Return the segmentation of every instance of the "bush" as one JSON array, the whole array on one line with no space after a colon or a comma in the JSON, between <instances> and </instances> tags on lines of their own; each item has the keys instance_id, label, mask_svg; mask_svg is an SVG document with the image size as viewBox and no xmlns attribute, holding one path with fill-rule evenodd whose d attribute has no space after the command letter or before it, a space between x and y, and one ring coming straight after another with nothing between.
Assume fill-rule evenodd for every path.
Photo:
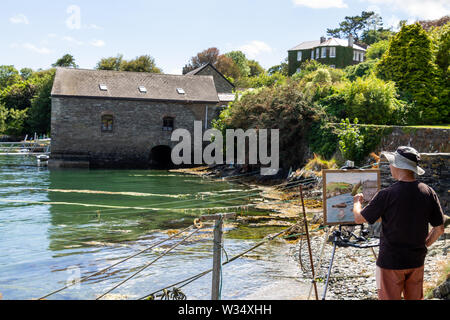
<instances>
[{"instance_id":1,"label":"bush","mask_svg":"<svg viewBox=\"0 0 450 320\"><path fill-rule=\"evenodd\" d=\"M368 48L366 52L366 56L367 60L372 60L381 59L384 54L388 49L389 45L389 40L383 40L373 44Z\"/></svg>"},{"instance_id":2,"label":"bush","mask_svg":"<svg viewBox=\"0 0 450 320\"><path fill-rule=\"evenodd\" d=\"M341 153L345 160L349 160L354 161L356 165L359 165L365 157L364 150L364 138L356 124L358 124L358 119L353 120L355 125L351 125L349 118L342 120L337 132L339 140L339 149Z\"/></svg>"},{"instance_id":3,"label":"bush","mask_svg":"<svg viewBox=\"0 0 450 320\"><path fill-rule=\"evenodd\" d=\"M364 79L358 78L353 82L347 82L340 92L345 100L346 112L352 119L358 118L362 123L371 124L396 124L393 115L397 110L401 108L402 104L396 97L397 93L394 82L386 82L372 75Z\"/></svg>"},{"instance_id":4,"label":"bush","mask_svg":"<svg viewBox=\"0 0 450 320\"><path fill-rule=\"evenodd\" d=\"M276 87L267 87L243 94L240 100L234 102L222 112L218 121L213 125L220 130L228 128L248 130L247 129L280 129L280 163L284 168L295 167L303 163L307 149L306 136L311 123L318 120L317 108L310 104L299 86L294 81L286 81L286 83Z\"/></svg>"},{"instance_id":5,"label":"bush","mask_svg":"<svg viewBox=\"0 0 450 320\"><path fill-rule=\"evenodd\" d=\"M331 159L334 154L337 150L338 141L339 141L336 129L334 125L329 123L323 119L322 121L314 123L311 127L308 133L308 144L312 152L317 154L327 159Z\"/></svg>"},{"instance_id":6,"label":"bush","mask_svg":"<svg viewBox=\"0 0 450 320\"><path fill-rule=\"evenodd\" d=\"M347 78L351 81L355 81L358 77L365 77L370 75L375 70L375 66L377 62L377 60L367 60L367 61L359 63L359 64L346 67L344 70L345 73Z\"/></svg>"}]
</instances>

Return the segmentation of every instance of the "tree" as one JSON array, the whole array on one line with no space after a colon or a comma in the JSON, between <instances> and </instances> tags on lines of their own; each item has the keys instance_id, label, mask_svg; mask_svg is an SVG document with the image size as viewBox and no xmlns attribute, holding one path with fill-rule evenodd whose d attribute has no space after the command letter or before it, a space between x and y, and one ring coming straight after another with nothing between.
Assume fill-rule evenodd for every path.
<instances>
[{"instance_id":1,"label":"tree","mask_svg":"<svg viewBox=\"0 0 450 320\"><path fill-rule=\"evenodd\" d=\"M261 75L265 73L265 70L257 61L253 60L248 60L248 65L250 69L250 73L249 74L250 77Z\"/></svg>"},{"instance_id":2,"label":"tree","mask_svg":"<svg viewBox=\"0 0 450 320\"><path fill-rule=\"evenodd\" d=\"M361 41L366 44L369 45L385 40L387 40L395 33L388 29L379 28L381 29L373 30L366 30L362 33L361 37Z\"/></svg>"},{"instance_id":3,"label":"tree","mask_svg":"<svg viewBox=\"0 0 450 320\"><path fill-rule=\"evenodd\" d=\"M364 29L369 30L371 26L372 28L380 26L382 23L379 16L372 11L362 11L361 16L346 16L344 20L340 23L338 28L332 29L327 29L327 35L334 37L340 38L344 37L346 38L352 35L356 42L360 39L360 32Z\"/></svg>"},{"instance_id":4,"label":"tree","mask_svg":"<svg viewBox=\"0 0 450 320\"><path fill-rule=\"evenodd\" d=\"M450 22L450 18L449 14L438 19L432 20L423 20L417 21L422 27L424 30L429 31L433 28L444 26Z\"/></svg>"},{"instance_id":5,"label":"tree","mask_svg":"<svg viewBox=\"0 0 450 320\"><path fill-rule=\"evenodd\" d=\"M268 69L268 74L271 75L275 73L279 73L285 76L288 76L288 58L285 59L285 60L278 65L273 66Z\"/></svg>"},{"instance_id":6,"label":"tree","mask_svg":"<svg viewBox=\"0 0 450 320\"><path fill-rule=\"evenodd\" d=\"M20 74L22 78L22 80L27 80L32 76L34 72L33 69L29 68L23 68L20 70Z\"/></svg>"},{"instance_id":7,"label":"tree","mask_svg":"<svg viewBox=\"0 0 450 320\"><path fill-rule=\"evenodd\" d=\"M20 79L19 72L11 65L4 65L0 66L0 91L8 86L20 81Z\"/></svg>"},{"instance_id":8,"label":"tree","mask_svg":"<svg viewBox=\"0 0 450 320\"><path fill-rule=\"evenodd\" d=\"M234 79L238 79L240 76L240 70L238 67L231 58L225 55L220 55L217 60L215 68L225 76L234 80Z\"/></svg>"},{"instance_id":9,"label":"tree","mask_svg":"<svg viewBox=\"0 0 450 320\"><path fill-rule=\"evenodd\" d=\"M64 56L59 59L53 64L52 63L52 67L63 67L74 68L78 68L78 66L75 61L75 59L72 55L68 54L65 54Z\"/></svg>"},{"instance_id":10,"label":"tree","mask_svg":"<svg viewBox=\"0 0 450 320\"><path fill-rule=\"evenodd\" d=\"M439 88L439 74L437 66L434 61L431 38L423 28L417 23L410 25L404 25L401 29L390 41L388 49L379 62L376 67L377 75L383 79L394 81L399 89L402 96L416 105L416 111L422 123L434 124L445 120L448 115L448 108L441 104L437 95Z\"/></svg>"},{"instance_id":11,"label":"tree","mask_svg":"<svg viewBox=\"0 0 450 320\"><path fill-rule=\"evenodd\" d=\"M227 56L231 58L240 70L240 75L241 77L245 77L249 76L250 72L250 67L248 63L248 61L245 55L242 51L231 51L231 52L224 54Z\"/></svg>"},{"instance_id":12,"label":"tree","mask_svg":"<svg viewBox=\"0 0 450 320\"><path fill-rule=\"evenodd\" d=\"M115 57L102 58L97 64L95 69L100 70L126 71L140 72L162 73L162 70L156 66L155 60L149 55L143 55L131 60L124 60L122 54L119 54Z\"/></svg>"},{"instance_id":13,"label":"tree","mask_svg":"<svg viewBox=\"0 0 450 320\"><path fill-rule=\"evenodd\" d=\"M36 93L36 87L33 81L28 80L26 81L21 81L13 84L9 86L3 90L0 95L0 103L7 107L9 109L14 109L21 110L28 109L31 105L31 100Z\"/></svg>"},{"instance_id":14,"label":"tree","mask_svg":"<svg viewBox=\"0 0 450 320\"><path fill-rule=\"evenodd\" d=\"M202 66L209 63L215 66L219 57L220 53L218 49L214 47L211 47L197 54L196 56L192 57L189 63L183 67L183 74L185 74Z\"/></svg>"},{"instance_id":15,"label":"tree","mask_svg":"<svg viewBox=\"0 0 450 320\"><path fill-rule=\"evenodd\" d=\"M381 59L383 55L387 50L389 46L389 41L387 40L383 40L373 44L368 48L366 52L366 56L367 60Z\"/></svg>"},{"instance_id":16,"label":"tree","mask_svg":"<svg viewBox=\"0 0 450 320\"><path fill-rule=\"evenodd\" d=\"M149 55L144 55L142 56L137 57L134 59L129 61L123 60L121 64L120 69L122 71L144 72L155 73L162 73L162 70L156 66L155 60Z\"/></svg>"},{"instance_id":17,"label":"tree","mask_svg":"<svg viewBox=\"0 0 450 320\"><path fill-rule=\"evenodd\" d=\"M45 72L36 84L37 88L37 93L35 97L31 100L31 106L28 111L27 124L32 132L36 132L40 134L46 134L50 133L51 119L51 92L54 80L56 70L52 69Z\"/></svg>"},{"instance_id":18,"label":"tree","mask_svg":"<svg viewBox=\"0 0 450 320\"><path fill-rule=\"evenodd\" d=\"M109 70L120 71L121 69L121 65L123 60L123 56L124 55L120 54L115 57L103 58L97 63L96 68L98 70Z\"/></svg>"}]
</instances>

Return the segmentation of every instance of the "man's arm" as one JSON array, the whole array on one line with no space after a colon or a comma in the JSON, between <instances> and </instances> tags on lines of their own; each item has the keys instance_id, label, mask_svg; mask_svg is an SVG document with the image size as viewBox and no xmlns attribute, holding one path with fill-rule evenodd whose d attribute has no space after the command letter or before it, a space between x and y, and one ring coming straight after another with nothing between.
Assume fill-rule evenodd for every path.
<instances>
[{"instance_id":1,"label":"man's arm","mask_svg":"<svg viewBox=\"0 0 450 320\"><path fill-rule=\"evenodd\" d=\"M358 194L354 196L354 203L353 210L355 223L358 224L368 223L365 218L361 215L362 208L363 194Z\"/></svg>"},{"instance_id":2,"label":"man's arm","mask_svg":"<svg viewBox=\"0 0 450 320\"><path fill-rule=\"evenodd\" d=\"M426 239L426 247L428 247L432 245L445 231L445 227L443 223L442 225L435 227L432 228Z\"/></svg>"}]
</instances>

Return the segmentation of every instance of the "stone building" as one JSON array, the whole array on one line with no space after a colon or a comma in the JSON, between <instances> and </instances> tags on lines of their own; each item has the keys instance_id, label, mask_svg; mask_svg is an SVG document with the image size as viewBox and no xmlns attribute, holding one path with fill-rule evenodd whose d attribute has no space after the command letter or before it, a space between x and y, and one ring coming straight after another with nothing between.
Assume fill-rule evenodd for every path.
<instances>
[{"instance_id":1,"label":"stone building","mask_svg":"<svg viewBox=\"0 0 450 320\"><path fill-rule=\"evenodd\" d=\"M230 102L234 101L235 96L233 93L235 86L220 72L210 63L204 65L187 73L186 75L208 75L213 76L214 81L218 95L221 107L226 106Z\"/></svg>"},{"instance_id":2,"label":"stone building","mask_svg":"<svg viewBox=\"0 0 450 320\"><path fill-rule=\"evenodd\" d=\"M292 49L288 50L288 72L290 76L301 71L301 64L307 60L316 60L321 63L336 68L344 68L347 66L357 64L364 61L366 49L354 43L354 39L350 36L348 40L336 38L329 38L321 37L320 40L310 41L303 42Z\"/></svg>"},{"instance_id":3,"label":"stone building","mask_svg":"<svg viewBox=\"0 0 450 320\"><path fill-rule=\"evenodd\" d=\"M193 137L194 121L202 121L204 128L210 127L211 115L217 114L220 103L213 76L209 75L173 75L127 72L58 68L56 74L51 96L52 102L51 120L52 148L49 167L147 167L151 165L166 165L170 163L171 149L179 142L171 142L172 131L178 128L188 129Z\"/></svg>"}]
</instances>

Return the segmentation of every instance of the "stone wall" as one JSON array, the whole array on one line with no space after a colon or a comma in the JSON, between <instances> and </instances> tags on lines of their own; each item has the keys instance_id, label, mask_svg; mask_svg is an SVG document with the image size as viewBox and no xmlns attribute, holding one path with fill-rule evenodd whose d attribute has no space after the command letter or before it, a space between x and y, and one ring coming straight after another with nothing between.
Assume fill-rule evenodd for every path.
<instances>
[{"instance_id":1,"label":"stone wall","mask_svg":"<svg viewBox=\"0 0 450 320\"><path fill-rule=\"evenodd\" d=\"M376 151L395 151L398 146L410 146L422 153L450 153L450 146L449 142L450 138L450 129L426 128L400 127L393 126L391 133L383 137Z\"/></svg>"},{"instance_id":2,"label":"stone wall","mask_svg":"<svg viewBox=\"0 0 450 320\"><path fill-rule=\"evenodd\" d=\"M144 167L148 165L152 148L162 145L172 147L179 143L170 141L172 132L162 130L164 117L173 117L175 128L183 128L189 130L193 135L194 121L205 121L205 111L208 106L208 115L218 107L214 104L189 104L126 100L75 98L70 97L60 98L52 97L52 150L50 166L102 167L106 166L117 167ZM103 115L114 115L113 132L101 132L101 119Z\"/></svg>"},{"instance_id":3,"label":"stone wall","mask_svg":"<svg viewBox=\"0 0 450 320\"><path fill-rule=\"evenodd\" d=\"M421 153L421 161L419 165L425 170L425 174L417 177L418 180L424 182L435 190L439 197L444 213L449 214L450 200L450 193L449 195L450 187L450 153ZM380 169L381 175L382 188L386 188L395 182L391 177L390 170L388 165L382 165Z\"/></svg>"}]
</instances>

